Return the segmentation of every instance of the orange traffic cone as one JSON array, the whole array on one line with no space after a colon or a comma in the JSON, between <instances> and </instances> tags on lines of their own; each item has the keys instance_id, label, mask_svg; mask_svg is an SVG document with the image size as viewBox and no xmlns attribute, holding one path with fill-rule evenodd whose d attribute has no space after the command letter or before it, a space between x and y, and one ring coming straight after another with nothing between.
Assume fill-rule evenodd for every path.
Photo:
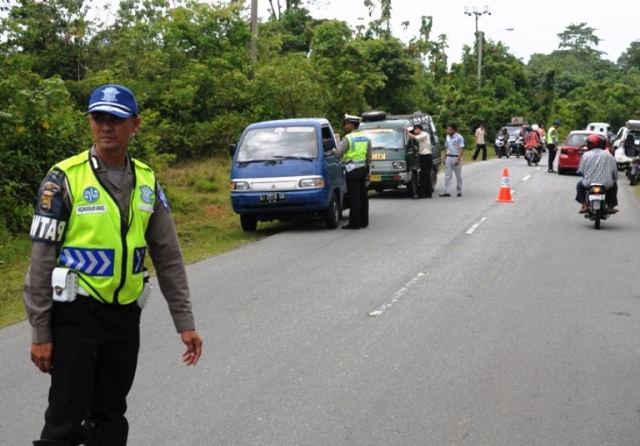
<instances>
[{"instance_id":1,"label":"orange traffic cone","mask_svg":"<svg viewBox=\"0 0 640 446\"><path fill-rule=\"evenodd\" d=\"M498 202L513 202L513 198L512 198L509 180L508 168L507 170L506 166L503 170L503 175L498 197L496 200Z\"/></svg>"}]
</instances>

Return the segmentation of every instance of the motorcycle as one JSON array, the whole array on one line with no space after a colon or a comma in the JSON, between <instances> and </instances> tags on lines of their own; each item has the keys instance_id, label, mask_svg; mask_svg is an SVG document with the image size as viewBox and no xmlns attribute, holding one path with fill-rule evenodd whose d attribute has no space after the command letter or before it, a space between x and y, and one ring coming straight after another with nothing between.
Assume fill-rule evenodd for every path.
<instances>
[{"instance_id":1,"label":"motorcycle","mask_svg":"<svg viewBox=\"0 0 640 446\"><path fill-rule=\"evenodd\" d=\"M601 220L605 220L613 214L607 213L607 208L605 200L607 189L603 184L592 183L587 192L587 199L588 203L587 212L583 215L592 221L594 221L595 229L600 229Z\"/></svg>"},{"instance_id":2,"label":"motorcycle","mask_svg":"<svg viewBox=\"0 0 640 446\"><path fill-rule=\"evenodd\" d=\"M502 134L496 137L495 142L496 154L498 158L502 158L502 156L510 157L509 148L509 139Z\"/></svg>"},{"instance_id":3,"label":"motorcycle","mask_svg":"<svg viewBox=\"0 0 640 446\"><path fill-rule=\"evenodd\" d=\"M524 146L524 142L523 137L518 137L512 145L511 143L510 150L510 155L514 155L518 158L525 153Z\"/></svg>"},{"instance_id":4,"label":"motorcycle","mask_svg":"<svg viewBox=\"0 0 640 446\"><path fill-rule=\"evenodd\" d=\"M540 161L541 157L539 151L536 149L538 148L530 147L525 149L525 159L527 160L527 164L530 166L533 164L538 165Z\"/></svg>"}]
</instances>

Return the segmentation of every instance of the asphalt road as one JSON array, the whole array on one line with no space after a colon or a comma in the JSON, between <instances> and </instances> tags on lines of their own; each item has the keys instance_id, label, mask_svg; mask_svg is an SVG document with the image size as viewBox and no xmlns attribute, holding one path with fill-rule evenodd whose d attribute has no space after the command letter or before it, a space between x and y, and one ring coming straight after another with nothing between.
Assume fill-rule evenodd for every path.
<instances>
[{"instance_id":1,"label":"asphalt road","mask_svg":"<svg viewBox=\"0 0 640 446\"><path fill-rule=\"evenodd\" d=\"M522 158L473 163L463 167L464 196L413 201L404 197L404 191L377 195L371 199L370 228L358 231L326 230L322 221L293 225L283 233L188 267L198 329L206 344L199 365L186 369L178 359L183 349L159 292L155 292L143 315L142 346L136 382L129 398L130 445L364 445L640 445L640 293L637 280L640 207L627 180L620 181L620 212L604 223L599 231L577 212L579 205L573 201L577 177L548 174L545 167L528 167ZM40 433L49 380L29 362L29 325L22 323L0 330L0 445L27 444ZM514 203L496 203L504 167L508 167ZM437 193L442 191L444 177L439 175Z\"/></svg>"}]
</instances>

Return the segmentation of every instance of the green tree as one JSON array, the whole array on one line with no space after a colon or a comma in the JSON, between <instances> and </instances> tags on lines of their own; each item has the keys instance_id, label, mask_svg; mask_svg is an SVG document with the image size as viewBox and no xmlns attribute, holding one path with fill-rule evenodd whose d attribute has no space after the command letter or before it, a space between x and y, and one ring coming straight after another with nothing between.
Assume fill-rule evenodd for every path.
<instances>
[{"instance_id":1,"label":"green tree","mask_svg":"<svg viewBox=\"0 0 640 446\"><path fill-rule=\"evenodd\" d=\"M46 78L58 75L63 79L80 79L85 76L87 55L86 42L86 35L90 28L90 23L86 18L89 6L83 6L85 0L48 0L44 1L28 0L19 0L16 5L10 7L7 16L0 21L0 32L5 38L0 45L0 53L13 59L13 63L37 73Z\"/></svg>"},{"instance_id":2,"label":"green tree","mask_svg":"<svg viewBox=\"0 0 640 446\"><path fill-rule=\"evenodd\" d=\"M559 49L565 49L587 57L592 56L598 57L606 53L595 49L598 45L600 40L594 32L598 30L588 26L585 21L578 24L571 24L562 32L557 34L560 39Z\"/></svg>"}]
</instances>

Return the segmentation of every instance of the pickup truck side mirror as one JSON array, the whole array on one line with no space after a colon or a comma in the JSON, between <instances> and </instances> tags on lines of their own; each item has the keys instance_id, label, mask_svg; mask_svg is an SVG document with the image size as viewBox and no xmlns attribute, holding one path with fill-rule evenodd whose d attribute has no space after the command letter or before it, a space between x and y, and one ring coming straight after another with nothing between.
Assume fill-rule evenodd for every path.
<instances>
[{"instance_id":1,"label":"pickup truck side mirror","mask_svg":"<svg viewBox=\"0 0 640 446\"><path fill-rule=\"evenodd\" d=\"M335 139L331 138L324 138L323 141L323 148L324 152L326 152L330 151L335 148L336 148L336 144Z\"/></svg>"},{"instance_id":2,"label":"pickup truck side mirror","mask_svg":"<svg viewBox=\"0 0 640 446\"><path fill-rule=\"evenodd\" d=\"M232 158L233 158L237 149L237 144L230 144L229 147L229 153Z\"/></svg>"}]
</instances>

